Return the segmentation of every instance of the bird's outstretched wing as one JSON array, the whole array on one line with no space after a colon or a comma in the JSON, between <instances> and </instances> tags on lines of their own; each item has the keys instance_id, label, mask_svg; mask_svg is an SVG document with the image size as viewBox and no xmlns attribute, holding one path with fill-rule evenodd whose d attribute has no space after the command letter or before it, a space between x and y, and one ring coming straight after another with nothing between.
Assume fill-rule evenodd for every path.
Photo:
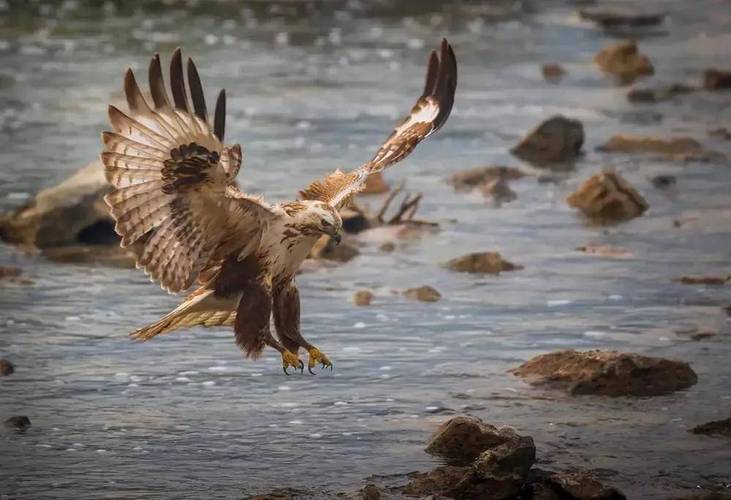
<instances>
[{"instance_id":1,"label":"bird's outstretched wing","mask_svg":"<svg viewBox=\"0 0 731 500\"><path fill-rule=\"evenodd\" d=\"M384 142L371 160L357 169L347 173L337 170L325 178L314 182L300 192L300 198L307 200L317 200L326 202L337 208L342 208L364 187L367 177L403 159L410 154L421 141L439 129L446 121L452 109L457 81L457 65L455 55L449 43L444 38L439 52L433 50L429 59L424 90L409 114Z\"/></svg>"},{"instance_id":2,"label":"bird's outstretched wing","mask_svg":"<svg viewBox=\"0 0 731 500\"><path fill-rule=\"evenodd\" d=\"M211 127L198 71L192 60L187 61L187 90L180 49L173 54L170 69L171 100L164 84L159 55L153 57L149 69L149 82L152 105L145 100L131 70L125 74L124 87L129 115L112 106L108 108L113 132L103 132L104 149L101 155L107 179L115 188L105 199L116 222L115 230L122 238L123 248L134 244L138 264L168 292L179 292L191 286L203 267L222 252L238 252L241 259L258 247L264 225L273 215L268 205L258 198L246 195L237 189L235 178L241 163L240 145L229 147L223 145L225 126L225 90L219 94Z\"/></svg>"}]
</instances>

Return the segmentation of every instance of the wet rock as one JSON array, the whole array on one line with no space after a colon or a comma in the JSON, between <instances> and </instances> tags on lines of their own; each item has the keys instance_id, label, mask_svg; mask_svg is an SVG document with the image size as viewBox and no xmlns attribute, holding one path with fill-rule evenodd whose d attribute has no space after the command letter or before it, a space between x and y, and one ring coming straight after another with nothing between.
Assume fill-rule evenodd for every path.
<instances>
[{"instance_id":1,"label":"wet rock","mask_svg":"<svg viewBox=\"0 0 731 500\"><path fill-rule=\"evenodd\" d=\"M583 9L579 11L579 16L583 19L591 21L604 28L623 27L639 27L654 26L660 24L664 18L664 14L658 13L640 12L629 10Z\"/></svg>"},{"instance_id":2,"label":"wet rock","mask_svg":"<svg viewBox=\"0 0 731 500\"><path fill-rule=\"evenodd\" d=\"M471 468L464 466L451 466L447 465L438 467L429 472L423 473L416 473L410 474L411 480L402 490L405 495L423 498L433 495L445 496L452 498L462 498L457 492L462 484L471 484Z\"/></svg>"},{"instance_id":3,"label":"wet rock","mask_svg":"<svg viewBox=\"0 0 731 500\"><path fill-rule=\"evenodd\" d=\"M354 246L346 241L342 241L340 244L336 244L329 236L322 236L316 243L309 254L312 258L323 259L340 262L348 262L360 254L359 250Z\"/></svg>"},{"instance_id":4,"label":"wet rock","mask_svg":"<svg viewBox=\"0 0 731 500\"><path fill-rule=\"evenodd\" d=\"M712 421L695 427L690 431L695 434L701 434L710 436L715 435L731 437L731 418L718 421Z\"/></svg>"},{"instance_id":5,"label":"wet rock","mask_svg":"<svg viewBox=\"0 0 731 500\"><path fill-rule=\"evenodd\" d=\"M436 302L440 300L442 296L436 289L430 286L422 286L417 288L411 288L403 291L403 295L408 298L424 302Z\"/></svg>"},{"instance_id":6,"label":"wet rock","mask_svg":"<svg viewBox=\"0 0 731 500\"><path fill-rule=\"evenodd\" d=\"M11 362L6 359L0 359L0 376L7 376L12 374L15 370L14 366Z\"/></svg>"},{"instance_id":7,"label":"wet rock","mask_svg":"<svg viewBox=\"0 0 731 500\"><path fill-rule=\"evenodd\" d=\"M0 285L9 284L28 285L34 283L30 280L22 277L22 271L20 268L12 267L0 266Z\"/></svg>"},{"instance_id":8,"label":"wet rock","mask_svg":"<svg viewBox=\"0 0 731 500\"><path fill-rule=\"evenodd\" d=\"M499 178L481 186L480 190L484 197L492 199L497 205L515 200L517 198L517 194L511 189L507 180L503 178Z\"/></svg>"},{"instance_id":9,"label":"wet rock","mask_svg":"<svg viewBox=\"0 0 731 500\"><path fill-rule=\"evenodd\" d=\"M556 115L543 122L519 142L516 146L511 149L511 153L520 158L537 166L543 166L547 164L561 162L569 162L575 159L579 154L584 141L584 129L580 121Z\"/></svg>"},{"instance_id":10,"label":"wet rock","mask_svg":"<svg viewBox=\"0 0 731 500\"><path fill-rule=\"evenodd\" d=\"M649 207L644 198L622 177L617 172L606 171L595 174L588 179L572 194L566 200L569 205L580 210L586 216L600 222L618 222L641 216Z\"/></svg>"},{"instance_id":11,"label":"wet rock","mask_svg":"<svg viewBox=\"0 0 731 500\"><path fill-rule=\"evenodd\" d=\"M635 41L625 41L607 46L594 57L595 62L603 72L610 74L618 78L619 82L624 84L631 83L641 76L650 75L654 74L654 68L648 57L640 52Z\"/></svg>"},{"instance_id":12,"label":"wet rock","mask_svg":"<svg viewBox=\"0 0 731 500\"><path fill-rule=\"evenodd\" d=\"M693 340L698 341L713 337L717 335L715 332L705 331L702 331L691 334L690 337Z\"/></svg>"},{"instance_id":13,"label":"wet rock","mask_svg":"<svg viewBox=\"0 0 731 500\"><path fill-rule=\"evenodd\" d=\"M712 129L708 131L709 136L717 138L728 141L731 141L731 132L728 128L720 127L721 128Z\"/></svg>"},{"instance_id":14,"label":"wet rock","mask_svg":"<svg viewBox=\"0 0 731 500\"><path fill-rule=\"evenodd\" d=\"M638 88L630 90L627 95L628 101L636 103L654 103L669 100L676 96L688 94L695 91L695 88L682 84L672 84L667 86L652 88Z\"/></svg>"},{"instance_id":15,"label":"wet rock","mask_svg":"<svg viewBox=\"0 0 731 500\"><path fill-rule=\"evenodd\" d=\"M378 172L371 175L366 179L366 183L364 189L358 194L381 194L389 191L390 188L383 177L383 172Z\"/></svg>"},{"instance_id":16,"label":"wet rock","mask_svg":"<svg viewBox=\"0 0 731 500\"><path fill-rule=\"evenodd\" d=\"M516 180L529 175L517 167L505 166L485 166L457 172L448 181L458 190L470 190L491 182L497 179Z\"/></svg>"},{"instance_id":17,"label":"wet rock","mask_svg":"<svg viewBox=\"0 0 731 500\"><path fill-rule=\"evenodd\" d=\"M611 258L630 258L634 255L629 251L623 248L607 245L590 243L588 244L577 247L576 250L580 251L589 255Z\"/></svg>"},{"instance_id":18,"label":"wet rock","mask_svg":"<svg viewBox=\"0 0 731 500\"><path fill-rule=\"evenodd\" d=\"M629 396L654 396L688 388L697 382L697 376L687 363L659 358L654 358L631 353L621 353L614 351L583 351L565 350L535 357L510 372L524 378L533 385L546 385L564 389L574 395L603 395L612 397Z\"/></svg>"},{"instance_id":19,"label":"wet rock","mask_svg":"<svg viewBox=\"0 0 731 500\"><path fill-rule=\"evenodd\" d=\"M476 252L452 259L445 264L448 269L458 272L477 273L498 274L505 271L523 270L523 266L511 262L506 260L497 252Z\"/></svg>"},{"instance_id":20,"label":"wet rock","mask_svg":"<svg viewBox=\"0 0 731 500\"><path fill-rule=\"evenodd\" d=\"M374 298L374 294L371 291L367 290L360 290L356 291L353 297L353 303L358 306L369 306Z\"/></svg>"},{"instance_id":21,"label":"wet rock","mask_svg":"<svg viewBox=\"0 0 731 500\"><path fill-rule=\"evenodd\" d=\"M96 162L83 168L58 185L41 191L30 203L11 214L6 214L0 218L0 238L9 243L30 247L47 248L69 245L85 244L89 245L104 244L117 244L119 240L114 230L114 223L103 200L103 196L111 190L104 176L104 170L100 163Z\"/></svg>"},{"instance_id":22,"label":"wet rock","mask_svg":"<svg viewBox=\"0 0 731 500\"><path fill-rule=\"evenodd\" d=\"M731 89L731 71L727 70L709 69L705 71L703 76L704 88L708 90L712 90Z\"/></svg>"},{"instance_id":23,"label":"wet rock","mask_svg":"<svg viewBox=\"0 0 731 500\"><path fill-rule=\"evenodd\" d=\"M382 252L387 253L393 252L396 248L396 244L390 241L388 241L383 243L379 246L379 250Z\"/></svg>"},{"instance_id":24,"label":"wet rock","mask_svg":"<svg viewBox=\"0 0 731 500\"><path fill-rule=\"evenodd\" d=\"M703 146L697 141L689 137L676 137L667 139L641 136L615 135L608 140L605 144L598 147L597 150L608 153L657 154L666 156L683 158L689 155L698 155L704 152Z\"/></svg>"},{"instance_id":25,"label":"wet rock","mask_svg":"<svg viewBox=\"0 0 731 500\"><path fill-rule=\"evenodd\" d=\"M530 472L527 484L524 490L524 496L533 500L620 500L627 499L620 491L610 486L605 485L588 472L581 470L558 472L552 472L534 469Z\"/></svg>"},{"instance_id":26,"label":"wet rock","mask_svg":"<svg viewBox=\"0 0 731 500\"><path fill-rule=\"evenodd\" d=\"M672 175L657 175L651 179L653 186L659 189L665 189L670 188L676 185L677 181L676 177Z\"/></svg>"},{"instance_id":27,"label":"wet rock","mask_svg":"<svg viewBox=\"0 0 731 500\"><path fill-rule=\"evenodd\" d=\"M560 64L556 63L549 63L542 65L542 74L545 80L552 83L556 83L560 81L565 75L566 71Z\"/></svg>"},{"instance_id":28,"label":"wet rock","mask_svg":"<svg viewBox=\"0 0 731 500\"><path fill-rule=\"evenodd\" d=\"M465 466L470 465L484 451L518 438L518 434L512 429L507 427L499 429L476 418L465 416L457 416L446 421L438 428L427 444L425 452L444 458L449 465Z\"/></svg>"},{"instance_id":29,"label":"wet rock","mask_svg":"<svg viewBox=\"0 0 731 500\"><path fill-rule=\"evenodd\" d=\"M536 450L532 437L526 436L516 436L506 442L483 452L474 462L472 466L475 475L479 480L479 486L473 486L472 491L481 491L486 494L485 498L500 499L512 499L519 493L527 478L530 469L535 462Z\"/></svg>"},{"instance_id":30,"label":"wet rock","mask_svg":"<svg viewBox=\"0 0 731 500\"><path fill-rule=\"evenodd\" d=\"M367 484L361 491L361 496L363 500L381 500L383 496L379 488L374 484Z\"/></svg>"},{"instance_id":31,"label":"wet rock","mask_svg":"<svg viewBox=\"0 0 731 500\"><path fill-rule=\"evenodd\" d=\"M8 428L13 429L20 431L24 431L31 426L30 419L26 416L13 416L8 418L4 421L4 425Z\"/></svg>"},{"instance_id":32,"label":"wet rock","mask_svg":"<svg viewBox=\"0 0 731 500\"><path fill-rule=\"evenodd\" d=\"M683 276L674 280L675 281L683 284L694 285L724 285L730 281L731 281L731 275L727 276Z\"/></svg>"}]
</instances>

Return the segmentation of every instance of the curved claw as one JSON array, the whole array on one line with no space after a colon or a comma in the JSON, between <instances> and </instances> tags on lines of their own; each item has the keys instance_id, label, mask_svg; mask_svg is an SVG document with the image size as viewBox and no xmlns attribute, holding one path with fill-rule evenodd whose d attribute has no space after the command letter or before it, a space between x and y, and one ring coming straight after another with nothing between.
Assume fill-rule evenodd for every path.
<instances>
[{"instance_id":1,"label":"curved claw","mask_svg":"<svg viewBox=\"0 0 731 500\"><path fill-rule=\"evenodd\" d=\"M284 374L288 376L290 375L287 370L288 367L292 367L295 371L299 368L302 374L304 370L304 363L300 360L296 354L286 350L282 352L282 361Z\"/></svg>"},{"instance_id":2,"label":"curved claw","mask_svg":"<svg viewBox=\"0 0 731 500\"><path fill-rule=\"evenodd\" d=\"M324 354L318 349L313 347L307 352L309 353L308 370L311 374L315 375L312 369L314 367L318 364L320 364L322 368L327 368L329 367L332 372L333 367L332 363L325 354Z\"/></svg>"},{"instance_id":3,"label":"curved claw","mask_svg":"<svg viewBox=\"0 0 731 500\"><path fill-rule=\"evenodd\" d=\"M312 367L308 366L308 372L313 375L317 375L316 374L312 369Z\"/></svg>"}]
</instances>

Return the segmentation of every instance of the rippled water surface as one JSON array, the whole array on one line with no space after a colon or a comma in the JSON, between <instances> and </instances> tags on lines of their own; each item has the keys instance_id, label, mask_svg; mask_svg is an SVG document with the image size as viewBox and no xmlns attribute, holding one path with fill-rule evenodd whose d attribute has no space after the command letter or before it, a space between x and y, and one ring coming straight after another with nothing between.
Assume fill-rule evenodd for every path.
<instances>
[{"instance_id":1,"label":"rippled water surface","mask_svg":"<svg viewBox=\"0 0 731 500\"><path fill-rule=\"evenodd\" d=\"M393 185L405 178L408 189L425 193L419 216L441 223L441 233L401 244L393 254L380 253L378 237L364 235L359 258L300 276L304 333L335 361L333 373L283 376L278 358L270 353L257 361L244 360L226 329L184 331L143 344L129 343L126 332L160 316L177 303L135 270L63 265L0 246L0 264L21 267L34 284L1 288L0 354L16 363L16 374L0 380L0 417L28 415L34 425L25 433L0 432L0 498L234 498L279 486L320 487L333 491L359 487L366 476L429 469L435 462L422 451L429 433L450 414L470 413L497 425L511 425L536 439L541 466L592 468L633 498L665 498L699 488L713 489L731 483L730 442L687 433L690 426L731 416L730 331L721 307L731 300L729 287L684 286L671 280L682 274L729 274L731 236L724 216L676 229L672 220L730 207L731 168L721 163L680 163L646 158L604 156L593 149L615 132L693 136L714 150L729 153L729 144L706 136L707 129L730 124L731 93L698 93L659 105L637 106L592 66L591 56L615 37L577 19L572 2L417 3L349 2L246 4L199 2L194 9L147 6L93 9L69 1L23 8L0 1L0 208L10 210L44 187L54 185L99 154L99 134L106 126L106 103L120 101L123 68L143 69L154 50L168 55L177 45L196 59L211 97L220 86L229 89L229 136L246 148L241 184L275 201L293 198L298 189L334 167L351 168L368 158L420 91L427 51L446 35L456 50L461 71L456 106L446 127L386 176ZM690 390L652 399L571 398L527 386L506 371L532 355L563 348L608 348L686 360L698 372L700 382ZM557 112L583 120L587 133L586 156L553 183L539 183L534 176L512 183L519 199L496 209L476 194L455 193L443 180L457 170L487 164L521 165L507 151L523 133L543 119ZM656 66L656 82L694 81L706 66L731 66L731 4L725 0L692 2L652 1L643 4L670 13L664 25L634 34ZM610 229L588 226L562 201L581 181L605 165L615 165L646 197L652 209L643 217ZM526 269L494 278L451 274L438 264L461 253L494 249ZM628 259L599 259L573 250L588 241L621 246L634 254ZM435 286L445 297L435 305L409 301L392 291L425 284ZM559 86L543 82L539 65L556 60L570 72ZM671 193L655 190L648 179L659 173L678 176L678 187ZM349 299L361 287L376 291L373 306L357 309ZM676 332L696 328L720 333L698 343Z\"/></svg>"}]
</instances>

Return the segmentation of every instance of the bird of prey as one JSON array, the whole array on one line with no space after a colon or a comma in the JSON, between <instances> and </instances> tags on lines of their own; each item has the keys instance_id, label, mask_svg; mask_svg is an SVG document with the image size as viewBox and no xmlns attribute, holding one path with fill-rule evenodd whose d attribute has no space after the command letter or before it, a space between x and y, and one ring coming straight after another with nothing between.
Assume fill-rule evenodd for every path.
<instances>
[{"instance_id":1,"label":"bird of prey","mask_svg":"<svg viewBox=\"0 0 731 500\"><path fill-rule=\"evenodd\" d=\"M339 212L364 186L367 177L405 158L424 139L444 125L452 108L457 81L456 59L450 44L444 39L439 50L432 51L428 61L425 88L408 115L395 129L371 159L358 168L347 172L337 170L301 190L296 201L273 204L241 191L236 179L242 160L242 146L224 144L226 97L224 89L219 93L211 123L199 74L191 58L184 67L180 49L174 52L170 66L170 93L166 90L159 54L153 57L149 66L150 101L144 97L130 68L123 80L129 113L109 105L109 117L113 131L103 133L102 159L107 180L114 188L105 198L123 247L130 247L135 253L137 265L170 294L196 287L184 301L161 319L130 334L133 339L143 341L183 327L232 325L236 342L248 357L256 358L267 345L280 352L285 373L289 367L304 371L304 364L299 357L300 348L307 352L309 372L316 365L333 368L330 358L303 337L300 330L300 298L294 275L320 236L328 235L338 243L344 233ZM276 335L270 329L272 316Z\"/></svg>"}]
</instances>

